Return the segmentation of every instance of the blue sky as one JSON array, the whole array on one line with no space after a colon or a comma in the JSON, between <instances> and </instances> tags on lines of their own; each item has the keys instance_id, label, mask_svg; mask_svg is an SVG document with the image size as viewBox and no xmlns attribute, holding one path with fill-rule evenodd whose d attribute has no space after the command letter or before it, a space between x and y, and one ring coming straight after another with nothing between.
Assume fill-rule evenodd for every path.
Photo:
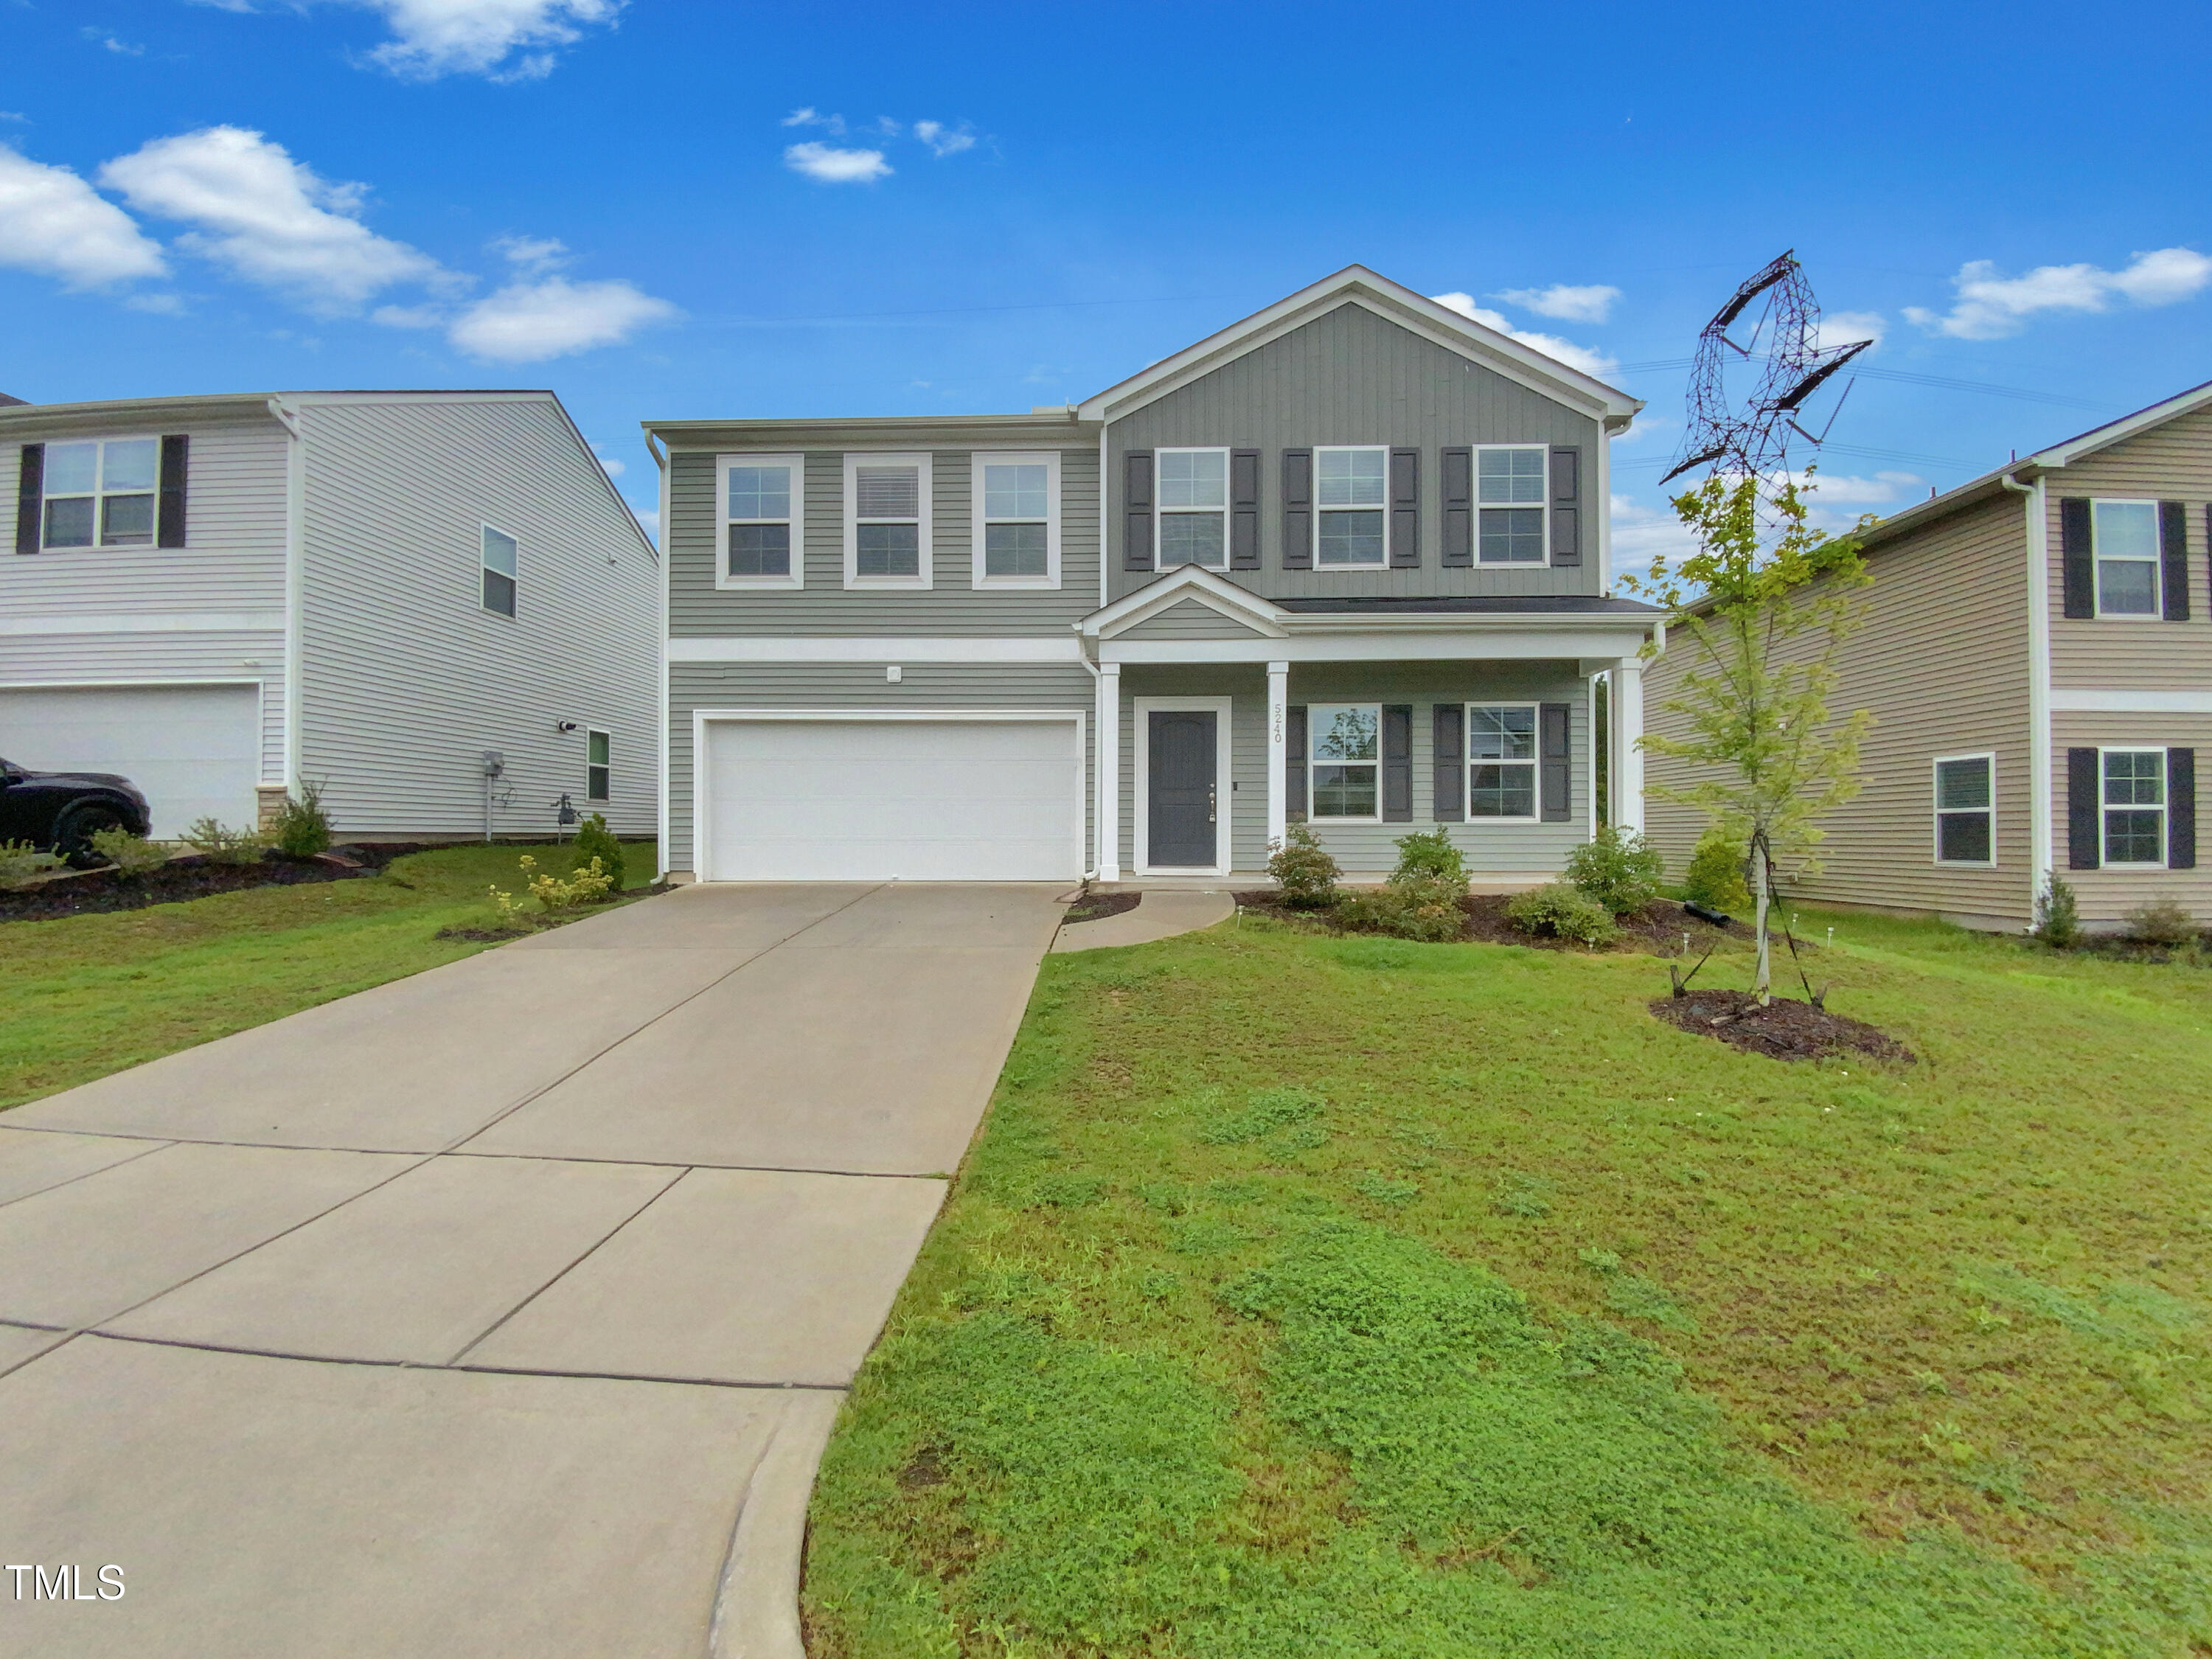
<instances>
[{"instance_id":1,"label":"blue sky","mask_svg":"<svg viewBox=\"0 0 2212 1659\"><path fill-rule=\"evenodd\" d=\"M1358 8L1312 5L757 7L657 0L0 0L0 390L37 401L308 386L552 386L645 510L653 492L639 418L998 411L1074 399L1352 261L1570 343L1651 405L1646 431L1617 447L1620 544L1631 562L1668 537L1654 460L1673 447L1695 332L1741 276L1794 246L1829 313L1880 336L1823 460L1832 512L1881 511L2212 375L2212 270L2203 7L2132 5L2101 30L2058 6Z\"/></svg>"}]
</instances>

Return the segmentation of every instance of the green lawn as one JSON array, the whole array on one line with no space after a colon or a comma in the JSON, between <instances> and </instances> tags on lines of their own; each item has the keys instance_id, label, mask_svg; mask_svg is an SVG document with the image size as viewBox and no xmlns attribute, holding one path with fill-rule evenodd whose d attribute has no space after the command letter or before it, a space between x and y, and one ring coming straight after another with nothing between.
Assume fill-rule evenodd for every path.
<instances>
[{"instance_id":1,"label":"green lawn","mask_svg":"<svg viewBox=\"0 0 2212 1659\"><path fill-rule=\"evenodd\" d=\"M1429 1656L2201 1656L2212 1650L2212 977L2200 969L2057 957L1929 924L1805 914L1804 933L1838 924L1830 1006L1899 1035L1922 1057L1913 1066L1788 1066L1668 1028L1644 1011L1667 979L1652 958L1309 936L1251 923L1134 949L1048 957L988 1121L831 1443L814 1503L805 1607L816 1659L968 1655ZM1741 986L1741 957L1705 970Z\"/></svg>"},{"instance_id":2,"label":"green lawn","mask_svg":"<svg viewBox=\"0 0 2212 1659\"><path fill-rule=\"evenodd\" d=\"M284 887L272 886L133 911L0 925L7 970L0 981L0 1108L15 1105L308 1006L474 953L483 945L435 939L439 929L457 923L492 926L486 890L492 883L519 892L519 857L531 852L548 868L567 870L568 849L473 845L407 856L375 878ZM624 847L632 884L652 881L654 848L650 842Z\"/></svg>"}]
</instances>

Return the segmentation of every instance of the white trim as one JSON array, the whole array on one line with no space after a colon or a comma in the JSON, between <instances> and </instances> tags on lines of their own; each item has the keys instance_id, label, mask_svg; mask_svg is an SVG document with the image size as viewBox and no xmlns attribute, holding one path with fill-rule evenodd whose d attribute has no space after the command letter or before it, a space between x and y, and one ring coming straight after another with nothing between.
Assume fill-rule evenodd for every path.
<instances>
[{"instance_id":1,"label":"white trim","mask_svg":"<svg viewBox=\"0 0 2212 1659\"><path fill-rule=\"evenodd\" d=\"M1154 697L1137 696L1133 701L1133 868L1139 876L1172 875L1227 876L1231 869L1231 837L1233 794L1231 745L1231 698L1225 696ZM1216 859L1212 866L1152 866L1149 859L1149 716L1152 712L1213 712L1216 715Z\"/></svg>"},{"instance_id":2,"label":"white trim","mask_svg":"<svg viewBox=\"0 0 2212 1659\"><path fill-rule=\"evenodd\" d=\"M1152 567L1154 572L1169 573L1188 568L1219 574L1230 567L1231 529L1231 522L1233 454L1230 447L1210 446L1171 446L1153 449L1153 515L1154 524ZM1164 457L1170 454L1215 454L1222 459L1222 499L1218 507L1168 507L1164 502ZM1183 560L1170 565L1164 559L1164 520L1168 517L1195 517L1202 514L1217 516L1221 525L1221 563L1215 567Z\"/></svg>"},{"instance_id":3,"label":"white trim","mask_svg":"<svg viewBox=\"0 0 2212 1659\"><path fill-rule=\"evenodd\" d=\"M1354 444L1313 446L1312 506L1310 556L1314 572L1376 570L1389 568L1390 556L1391 450L1389 445ZM1321 456L1327 453L1376 453L1382 457L1382 491L1374 503L1341 503L1328 507L1322 501ZM1379 557L1372 562L1323 564L1320 556L1322 521L1328 512L1374 511L1382 520Z\"/></svg>"},{"instance_id":4,"label":"white trim","mask_svg":"<svg viewBox=\"0 0 2212 1659\"><path fill-rule=\"evenodd\" d=\"M928 452L848 450L842 455L842 497L843 586L848 589L928 590L933 586L933 479L932 454ZM861 575L857 573L857 507L856 468L862 466L914 465L917 470L917 575Z\"/></svg>"},{"instance_id":5,"label":"white trim","mask_svg":"<svg viewBox=\"0 0 2212 1659\"><path fill-rule=\"evenodd\" d=\"M520 565L521 538L487 520L480 520L478 607L483 614L501 616L510 622L520 622ZM499 611L485 603L485 586L483 577L488 574L501 575L510 581L514 590L514 608L511 611ZM514 549L515 570L512 573L499 572L489 565L486 558L488 537L495 534L508 541Z\"/></svg>"},{"instance_id":6,"label":"white trim","mask_svg":"<svg viewBox=\"0 0 2212 1659\"><path fill-rule=\"evenodd\" d=\"M24 438L21 443L40 445L42 451L41 487L38 499L38 554L94 553L110 550L152 550L159 548L162 434L140 431L86 435L73 433L50 438ZM104 484L105 449L110 443L152 443L155 452L155 481L149 487L110 490ZM143 542L109 543L104 539L101 525L103 503L108 495L148 495L153 503L153 520ZM53 447L89 444L95 448L94 487L89 490L54 491L46 484L52 473L48 465ZM48 504L55 500L89 500L93 504L92 541L82 544L51 544L46 542Z\"/></svg>"},{"instance_id":7,"label":"white trim","mask_svg":"<svg viewBox=\"0 0 2212 1659\"><path fill-rule=\"evenodd\" d=\"M1061 581L1061 459L1057 451L975 451L971 456L971 587L981 590L1058 590ZM1042 576L992 576L986 571L988 516L986 507L985 467L993 465L1042 465L1047 468L1046 502L1047 573Z\"/></svg>"},{"instance_id":8,"label":"white trim","mask_svg":"<svg viewBox=\"0 0 2212 1659\"><path fill-rule=\"evenodd\" d=\"M610 731L587 727L585 732L586 740L584 799L588 809L590 803L596 801L612 803L612 776L614 767L612 755L612 736ZM591 760L591 739L595 737L606 741L608 758L603 768L608 774L608 793L594 797L590 792L590 775L594 764Z\"/></svg>"},{"instance_id":9,"label":"white trim","mask_svg":"<svg viewBox=\"0 0 2212 1659\"><path fill-rule=\"evenodd\" d=\"M1644 789L1645 757L1641 746L1645 724L1642 659L1625 656L1610 671L1609 719L1612 728L1608 748L1613 768L1607 803L1611 822L1623 830L1646 830Z\"/></svg>"},{"instance_id":10,"label":"white trim","mask_svg":"<svg viewBox=\"0 0 2212 1659\"><path fill-rule=\"evenodd\" d=\"M63 613L0 617L0 636L102 635L185 632L283 632L288 613L279 610L236 612Z\"/></svg>"},{"instance_id":11,"label":"white trim","mask_svg":"<svg viewBox=\"0 0 2212 1659\"><path fill-rule=\"evenodd\" d=\"M304 619L306 543L305 478L307 439L297 412L272 398L265 406L287 434L286 465L287 504L284 553L285 599L283 703L283 782L289 790L301 780L304 749Z\"/></svg>"},{"instance_id":12,"label":"white trim","mask_svg":"<svg viewBox=\"0 0 2212 1659\"><path fill-rule=\"evenodd\" d=\"M1595 520L1597 559L1599 573L1598 592L1611 597L1613 591L1611 533L1612 515L1610 496L1610 453L1613 434L1601 430L1594 457L1595 509L1592 515ZM1587 502L1577 504L1587 507Z\"/></svg>"},{"instance_id":13,"label":"white trim","mask_svg":"<svg viewBox=\"0 0 2212 1659\"><path fill-rule=\"evenodd\" d=\"M2171 690L2089 689L2057 689L2048 692L2049 708L2057 712L2142 714L2212 714L2212 690Z\"/></svg>"},{"instance_id":14,"label":"white trim","mask_svg":"<svg viewBox=\"0 0 2212 1659\"><path fill-rule=\"evenodd\" d=\"M1096 541L1098 567L1098 605L1102 611L1109 604L1110 574L1109 551L1113 541L1108 527L1117 521L1115 515L1121 510L1121 494L1127 480L1112 477L1108 427L1100 425L1097 435L1098 492L1099 511Z\"/></svg>"},{"instance_id":15,"label":"white trim","mask_svg":"<svg viewBox=\"0 0 2212 1659\"><path fill-rule=\"evenodd\" d=\"M1082 618L1075 626L1086 639L1107 640L1168 609L1183 597L1198 599L1225 617L1253 629L1256 635L1279 637L1285 634L1289 616L1276 605L1205 567L1185 562L1152 578L1142 586Z\"/></svg>"},{"instance_id":16,"label":"white trim","mask_svg":"<svg viewBox=\"0 0 2212 1659\"><path fill-rule=\"evenodd\" d=\"M801 453L724 452L714 455L714 588L725 591L797 590L804 587L805 545L805 456ZM789 533L789 570L785 575L734 575L730 573L728 470L732 465L785 465L791 474L789 512L785 520L756 520L742 521L750 524L787 523Z\"/></svg>"},{"instance_id":17,"label":"white trim","mask_svg":"<svg viewBox=\"0 0 2212 1659\"><path fill-rule=\"evenodd\" d=\"M1267 840L1270 850L1284 842L1287 831L1287 721L1289 662L1281 659L1267 662Z\"/></svg>"},{"instance_id":18,"label":"white trim","mask_svg":"<svg viewBox=\"0 0 2212 1659\"><path fill-rule=\"evenodd\" d=\"M1999 866L1996 824L1996 753L1993 750L1934 756L1930 761L1930 864L1936 868L1995 868ZM1956 815L1975 811L1984 812L1989 820L1989 858L1983 860L1947 860L1942 856L1942 821L1946 811L1941 805L1940 769L1947 763L1979 759L1986 763L1990 797L1986 807L1948 809Z\"/></svg>"},{"instance_id":19,"label":"white trim","mask_svg":"<svg viewBox=\"0 0 2212 1659\"><path fill-rule=\"evenodd\" d=\"M1542 765L1543 719L1541 701L1506 700L1503 701L1466 701L1462 706L1462 753L1459 758L1462 821L1469 825L1525 825L1542 823ZM1472 753L1474 738L1472 714L1476 709L1526 709L1531 714L1531 754L1527 761L1477 759ZM1471 769L1475 764L1525 766L1529 772L1531 812L1526 816L1476 815L1473 810Z\"/></svg>"},{"instance_id":20,"label":"white trim","mask_svg":"<svg viewBox=\"0 0 2212 1659\"><path fill-rule=\"evenodd\" d=\"M2163 517L2156 498L2112 497L2090 497L2089 505L2093 615L2095 620L2136 623L2163 621L2165 603L2163 562ZM2149 507L2154 533L2154 551L2148 555L2106 555L2098 551L2098 507L2106 505ZM2114 562L2148 564L2153 576L2152 605L2144 611L2106 611L2102 602L2102 567L2108 558Z\"/></svg>"},{"instance_id":21,"label":"white trim","mask_svg":"<svg viewBox=\"0 0 2212 1659\"><path fill-rule=\"evenodd\" d=\"M1095 757L1094 762L1097 857L1094 863L1098 879L1117 882L1121 878L1119 826L1120 776L1121 676L1119 665L1103 664L1096 666Z\"/></svg>"},{"instance_id":22,"label":"white trim","mask_svg":"<svg viewBox=\"0 0 2212 1659\"><path fill-rule=\"evenodd\" d=\"M1385 781L1382 776L1384 735L1382 716L1383 703L1358 698L1301 705L1307 710L1307 741L1304 763L1307 799L1306 821L1310 826L1375 824L1383 823ZM1376 755L1372 762L1336 759L1325 763L1341 766L1372 766L1374 769L1376 811L1370 815L1321 815L1315 805L1317 786L1315 772L1319 762L1313 752L1316 736L1314 713L1315 708L1372 708L1375 714Z\"/></svg>"},{"instance_id":23,"label":"white trim","mask_svg":"<svg viewBox=\"0 0 2212 1659\"><path fill-rule=\"evenodd\" d=\"M2124 872L2139 872L2169 869L2171 824L2170 759L2166 745L2138 743L2098 745L2097 799L2099 868ZM2155 808L2122 804L2115 806L2106 801L2106 757L2113 754L2156 754L2160 758L2160 800ZM2106 851L2107 817L2111 811L2154 811L2159 814L2160 857L2155 861L2114 860Z\"/></svg>"},{"instance_id":24,"label":"white trim","mask_svg":"<svg viewBox=\"0 0 2212 1659\"><path fill-rule=\"evenodd\" d=\"M2040 896L2055 867L2055 824L2050 591L2051 578L2049 544L2048 503L2045 480L2039 475L2026 489L2029 667L2029 776L2031 827L2031 902ZM2002 482L2018 489L2008 474Z\"/></svg>"},{"instance_id":25,"label":"white trim","mask_svg":"<svg viewBox=\"0 0 2212 1659\"><path fill-rule=\"evenodd\" d=\"M669 663L775 662L793 663L1077 663L1083 656L1079 641L1072 634L1059 636L825 635L772 635L683 637L664 641L664 659Z\"/></svg>"},{"instance_id":26,"label":"white trim","mask_svg":"<svg viewBox=\"0 0 2212 1659\"><path fill-rule=\"evenodd\" d=\"M1548 568L1552 563L1551 445L1547 444L1497 443L1474 445L1471 463L1474 491L1473 568L1505 570ZM1482 555L1481 516L1484 511L1529 510L1531 503L1513 501L1484 502L1481 493L1481 457L1487 452L1535 451L1541 454L1539 501L1534 505L1540 514L1540 542L1543 557L1538 562L1485 559Z\"/></svg>"},{"instance_id":27,"label":"white trim","mask_svg":"<svg viewBox=\"0 0 2212 1659\"><path fill-rule=\"evenodd\" d=\"M712 843L710 818L713 797L705 731L709 724L743 722L915 723L1069 721L1073 726L1075 811L1074 869L1079 874L1086 866L1085 753L1088 710L1058 708L695 708L692 716L692 865L697 881L714 880L705 854Z\"/></svg>"},{"instance_id":28,"label":"white trim","mask_svg":"<svg viewBox=\"0 0 2212 1659\"><path fill-rule=\"evenodd\" d=\"M40 680L29 679L0 680L0 690L117 690L261 686L267 683L266 677L252 675L193 677L162 674L143 678L107 678L93 679Z\"/></svg>"},{"instance_id":29,"label":"white trim","mask_svg":"<svg viewBox=\"0 0 2212 1659\"><path fill-rule=\"evenodd\" d=\"M1377 634L1351 633L1242 640L1106 640L1098 645L1099 659L1135 664L1264 663L1274 659L1297 661L1367 661L1617 659L1638 644L1650 625L1643 623L1635 635L1625 641L1620 633L1443 631Z\"/></svg>"},{"instance_id":30,"label":"white trim","mask_svg":"<svg viewBox=\"0 0 2212 1659\"><path fill-rule=\"evenodd\" d=\"M1586 724L1589 735L1585 749L1586 797L1591 805L1587 817L1588 840L1595 842L1601 823L1595 804L1598 798L1598 750L1595 696L1598 677L1595 674L1585 675Z\"/></svg>"},{"instance_id":31,"label":"white trim","mask_svg":"<svg viewBox=\"0 0 2212 1659\"><path fill-rule=\"evenodd\" d=\"M670 777L671 735L671 678L665 663L658 673L656 756L658 760L657 876L665 878L675 866L670 834L672 806ZM647 450L655 461L658 477L658 534L665 543L670 503L670 459L665 446L649 428L645 434ZM659 633L665 647L669 641L672 575L668 561L659 556L656 548L655 562L660 572L658 586Z\"/></svg>"}]
</instances>

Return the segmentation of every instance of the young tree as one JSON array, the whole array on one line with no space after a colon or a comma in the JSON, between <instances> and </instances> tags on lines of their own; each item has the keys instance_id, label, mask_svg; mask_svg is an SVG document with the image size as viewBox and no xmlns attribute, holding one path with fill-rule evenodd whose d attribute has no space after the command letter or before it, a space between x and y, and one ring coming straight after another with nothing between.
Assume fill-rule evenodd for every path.
<instances>
[{"instance_id":1,"label":"young tree","mask_svg":"<svg viewBox=\"0 0 2212 1659\"><path fill-rule=\"evenodd\" d=\"M1840 650L1862 618L1853 592L1869 582L1856 533L1832 536L1810 526L1802 487L1790 479L1770 491L1755 477L1730 480L1716 476L1674 500L1678 514L1699 545L1672 568L1663 557L1636 587L1670 611L1671 649L1692 651L1696 660L1660 708L1683 716L1686 736L1644 735L1644 748L1692 763L1694 782L1650 785L1649 794L1698 808L1746 853L1757 919L1756 993L1762 1005L1771 998L1770 902L1778 859L1803 874L1819 868L1813 852L1823 836L1816 820L1856 794L1858 747L1872 718L1863 709L1832 722L1827 704L1838 678Z\"/></svg>"}]
</instances>

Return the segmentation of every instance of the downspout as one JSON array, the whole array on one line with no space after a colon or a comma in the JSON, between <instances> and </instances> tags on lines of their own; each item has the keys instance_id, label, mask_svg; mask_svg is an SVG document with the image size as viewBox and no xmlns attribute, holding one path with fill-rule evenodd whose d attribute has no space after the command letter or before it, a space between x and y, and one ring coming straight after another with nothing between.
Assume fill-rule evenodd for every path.
<instances>
[{"instance_id":1,"label":"downspout","mask_svg":"<svg viewBox=\"0 0 2212 1659\"><path fill-rule=\"evenodd\" d=\"M300 788L303 765L304 664L304 629L305 438L297 411L273 396L267 402L268 411L287 433L286 484L284 635L282 655L283 680L282 700L283 722L283 783L288 799ZM257 779L263 774L257 764Z\"/></svg>"},{"instance_id":2,"label":"downspout","mask_svg":"<svg viewBox=\"0 0 2212 1659\"><path fill-rule=\"evenodd\" d=\"M1103 775L1102 737L1095 714L1101 696L1100 673L1081 637L1079 623L1072 625L1079 630L1079 662L1093 680L1093 716L1085 722L1090 732L1091 787L1086 792L1091 814L1096 817L1103 813L1097 780ZM1094 823L1091 833L1086 839L1089 867L1083 872L1082 881L1087 884L1098 878L1097 850L1103 840L1103 824Z\"/></svg>"},{"instance_id":3,"label":"downspout","mask_svg":"<svg viewBox=\"0 0 2212 1659\"><path fill-rule=\"evenodd\" d=\"M2045 479L2040 471L2032 483L2021 483L2008 471L1998 475L2002 489L2026 498L2029 661L2028 711L2031 828L2030 916L2053 871L2055 857L2052 756L2047 502Z\"/></svg>"},{"instance_id":4,"label":"downspout","mask_svg":"<svg viewBox=\"0 0 2212 1659\"><path fill-rule=\"evenodd\" d=\"M655 434L647 429L645 442L659 471L657 542L659 573L658 615L658 727L656 745L659 766L657 837L657 876L664 879L671 868L669 750L671 665L668 654L670 592L672 577L667 547L671 489L669 456ZM692 761L695 782L697 774L697 757Z\"/></svg>"}]
</instances>

